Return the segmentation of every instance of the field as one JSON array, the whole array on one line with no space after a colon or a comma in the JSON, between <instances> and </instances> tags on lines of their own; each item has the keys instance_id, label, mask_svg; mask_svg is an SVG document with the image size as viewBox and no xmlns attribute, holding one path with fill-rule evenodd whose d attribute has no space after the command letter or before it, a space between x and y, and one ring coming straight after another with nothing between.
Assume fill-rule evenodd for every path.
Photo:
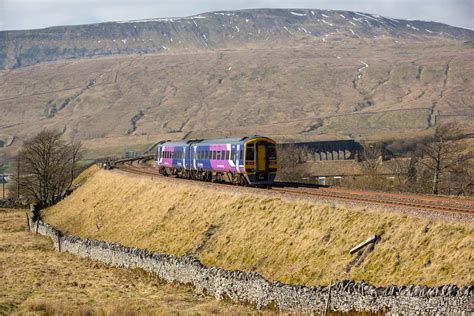
<instances>
[{"instance_id":1,"label":"field","mask_svg":"<svg viewBox=\"0 0 474 316\"><path fill-rule=\"evenodd\" d=\"M140 271L131 271L110 267L65 253L58 253L53 250L50 240L44 237L25 232L26 221L24 211L0 210L0 280L0 314L49 314L99 315L174 314L252 314L256 311L246 306L217 301L211 297L196 296L189 287L162 283L158 280Z\"/></svg>"},{"instance_id":2,"label":"field","mask_svg":"<svg viewBox=\"0 0 474 316\"><path fill-rule=\"evenodd\" d=\"M347 278L367 281L376 285L399 284L423 284L434 286L445 284L467 285L473 283L474 226L472 222L459 222L438 220L404 215L392 212L332 206L316 202L303 201L231 187L210 187L201 183L168 179L136 177L109 171L96 171L92 168L79 180L85 182L78 190L66 199L45 212L46 220L66 233L92 239L99 239L176 255L195 255L206 265L260 272L266 278L295 284L318 285L331 283L335 280ZM382 239L362 264L346 273L343 269L352 259L348 249L374 234L382 235Z\"/></svg>"}]
</instances>

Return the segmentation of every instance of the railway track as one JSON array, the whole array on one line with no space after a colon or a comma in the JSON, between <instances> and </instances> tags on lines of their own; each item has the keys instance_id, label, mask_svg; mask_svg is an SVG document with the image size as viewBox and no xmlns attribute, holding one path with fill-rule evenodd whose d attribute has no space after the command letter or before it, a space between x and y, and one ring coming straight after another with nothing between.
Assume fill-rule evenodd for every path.
<instances>
[{"instance_id":1,"label":"railway track","mask_svg":"<svg viewBox=\"0 0 474 316\"><path fill-rule=\"evenodd\" d=\"M317 197L334 200L341 200L349 202L355 202L360 204L375 205L418 210L428 212L438 212L465 215L474 217L474 199L459 199L443 197L435 197L411 194L381 193L377 192L332 188L311 188L286 187L280 183L279 185L271 188L271 192L277 192L283 194L298 196ZM126 161L118 163L116 167L124 171L147 176L161 176L156 169L146 163L149 158ZM265 189L257 189L261 190L269 191Z\"/></svg>"}]
</instances>

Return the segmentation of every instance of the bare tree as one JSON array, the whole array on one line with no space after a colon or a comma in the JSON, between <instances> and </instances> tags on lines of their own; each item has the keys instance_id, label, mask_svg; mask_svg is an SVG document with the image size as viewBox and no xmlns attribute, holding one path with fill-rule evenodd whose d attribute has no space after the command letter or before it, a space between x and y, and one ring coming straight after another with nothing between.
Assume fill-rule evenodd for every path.
<instances>
[{"instance_id":1,"label":"bare tree","mask_svg":"<svg viewBox=\"0 0 474 316\"><path fill-rule=\"evenodd\" d=\"M427 177L431 178L431 194L439 194L441 181L445 181L449 185L460 180L456 175L465 175L469 173L470 160L473 156L473 153L467 150L467 145L461 140L464 136L462 126L456 122L451 122L437 126L432 136L424 142L418 145L418 153L419 157L417 163L417 173L422 177Z\"/></svg>"},{"instance_id":2,"label":"bare tree","mask_svg":"<svg viewBox=\"0 0 474 316\"><path fill-rule=\"evenodd\" d=\"M20 174L15 180L18 184L23 195L34 199L44 206L53 204L57 202L71 185L74 176L74 172L80 155L81 143L76 141L68 143L61 139L61 133L53 130L44 130L31 139L25 142L18 156L18 160L21 166Z\"/></svg>"},{"instance_id":3,"label":"bare tree","mask_svg":"<svg viewBox=\"0 0 474 316\"><path fill-rule=\"evenodd\" d=\"M364 144L362 152L360 154L361 161L361 165L365 174L369 176L373 176L377 175L380 168L382 166L383 154L381 146L374 144Z\"/></svg>"},{"instance_id":4,"label":"bare tree","mask_svg":"<svg viewBox=\"0 0 474 316\"><path fill-rule=\"evenodd\" d=\"M302 176L298 170L298 166L308 161L310 154L309 150L306 146L302 147L294 144L287 145L278 147L278 156L280 168L279 177L288 180L300 180Z\"/></svg>"},{"instance_id":5,"label":"bare tree","mask_svg":"<svg viewBox=\"0 0 474 316\"><path fill-rule=\"evenodd\" d=\"M70 182L68 188L69 189L70 189L73 183L73 181L75 177L75 172L77 168L77 162L82 158L81 151L82 147L82 143L79 141L75 139L73 139L70 143L70 152L71 156L70 173L71 171L70 178Z\"/></svg>"}]
</instances>

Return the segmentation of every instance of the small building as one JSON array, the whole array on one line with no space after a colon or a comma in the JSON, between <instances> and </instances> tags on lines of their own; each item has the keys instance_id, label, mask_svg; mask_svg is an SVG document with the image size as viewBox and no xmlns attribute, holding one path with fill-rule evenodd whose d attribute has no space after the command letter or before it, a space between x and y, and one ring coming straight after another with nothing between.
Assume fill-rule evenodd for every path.
<instances>
[{"instance_id":1,"label":"small building","mask_svg":"<svg viewBox=\"0 0 474 316\"><path fill-rule=\"evenodd\" d=\"M126 158L137 158L139 156L137 152L135 151L127 151L126 154Z\"/></svg>"}]
</instances>

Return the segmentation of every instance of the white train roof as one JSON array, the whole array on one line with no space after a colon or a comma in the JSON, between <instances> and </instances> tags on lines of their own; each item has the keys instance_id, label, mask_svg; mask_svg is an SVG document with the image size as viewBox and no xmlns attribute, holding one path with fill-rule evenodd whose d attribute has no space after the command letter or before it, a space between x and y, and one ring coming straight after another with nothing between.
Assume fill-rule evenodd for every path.
<instances>
[{"instance_id":1,"label":"white train roof","mask_svg":"<svg viewBox=\"0 0 474 316\"><path fill-rule=\"evenodd\" d=\"M267 138L269 137L255 135L253 136L247 136L239 138L232 138L210 139L202 139L192 140L174 141L164 142L158 146L175 147L180 147L189 146L190 144L200 146L214 145L221 144L242 144L247 141L256 138Z\"/></svg>"}]
</instances>

